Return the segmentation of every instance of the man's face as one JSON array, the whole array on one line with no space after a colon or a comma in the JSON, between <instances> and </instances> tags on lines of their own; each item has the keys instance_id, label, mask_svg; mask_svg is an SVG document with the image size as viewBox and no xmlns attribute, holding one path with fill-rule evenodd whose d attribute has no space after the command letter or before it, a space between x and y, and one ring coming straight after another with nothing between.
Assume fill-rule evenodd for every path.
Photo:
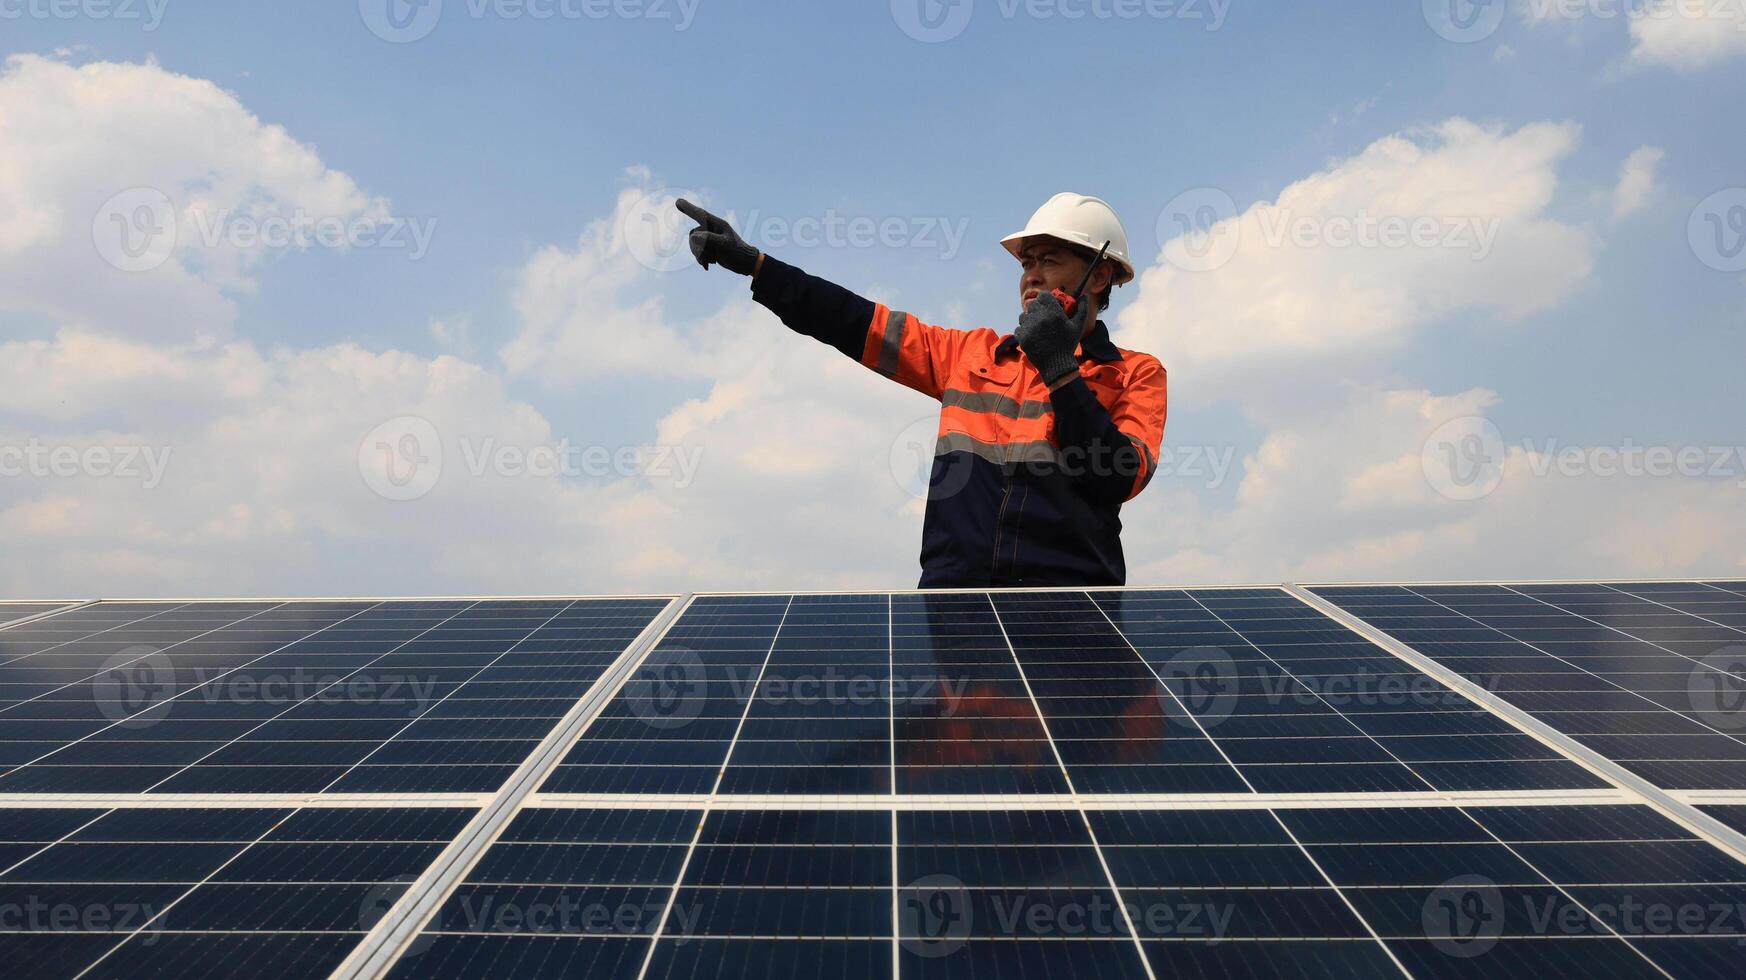
<instances>
[{"instance_id":1,"label":"man's face","mask_svg":"<svg viewBox=\"0 0 1746 980\"><path fill-rule=\"evenodd\" d=\"M1018 254L1021 267L1020 289L1021 297L1021 311L1044 292L1059 288L1071 292L1084 274L1088 260L1072 248L1051 239L1037 238L1025 243Z\"/></svg>"}]
</instances>

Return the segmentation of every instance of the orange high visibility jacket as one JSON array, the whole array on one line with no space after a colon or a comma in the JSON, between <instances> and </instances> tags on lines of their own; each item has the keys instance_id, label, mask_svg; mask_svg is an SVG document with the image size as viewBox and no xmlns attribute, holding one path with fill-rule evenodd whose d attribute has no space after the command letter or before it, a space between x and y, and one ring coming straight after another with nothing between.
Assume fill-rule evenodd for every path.
<instances>
[{"instance_id":1,"label":"orange high visibility jacket","mask_svg":"<svg viewBox=\"0 0 1746 980\"><path fill-rule=\"evenodd\" d=\"M936 326L867 299L766 255L751 287L754 299L776 313L788 327L830 344L875 372L940 401L942 406L924 523L919 587L1078 586L1125 584L1126 570L1120 537L1120 505L1138 494L1155 474L1167 412L1167 373L1156 357L1114 347L1101 320L1077 347L1080 375L1051 392L1012 336L985 327L965 330Z\"/></svg>"}]
</instances>

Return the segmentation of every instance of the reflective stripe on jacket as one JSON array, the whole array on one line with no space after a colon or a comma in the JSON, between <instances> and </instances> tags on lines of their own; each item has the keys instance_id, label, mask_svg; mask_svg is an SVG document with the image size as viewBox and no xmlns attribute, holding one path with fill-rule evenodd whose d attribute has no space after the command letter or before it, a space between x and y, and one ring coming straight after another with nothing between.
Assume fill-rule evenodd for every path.
<instances>
[{"instance_id":1,"label":"reflective stripe on jacket","mask_svg":"<svg viewBox=\"0 0 1746 980\"><path fill-rule=\"evenodd\" d=\"M1125 584L1126 570L1120 542L1120 506L1145 488L1155 471L1167 412L1167 373L1155 357L1114 347L1101 320L1075 349L1081 374L1051 393L1013 338L985 327L962 331L926 323L767 256L751 285L754 299L776 313L789 328L828 343L876 372L939 401L942 405L924 522L919 587L1081 586Z\"/></svg>"}]
</instances>

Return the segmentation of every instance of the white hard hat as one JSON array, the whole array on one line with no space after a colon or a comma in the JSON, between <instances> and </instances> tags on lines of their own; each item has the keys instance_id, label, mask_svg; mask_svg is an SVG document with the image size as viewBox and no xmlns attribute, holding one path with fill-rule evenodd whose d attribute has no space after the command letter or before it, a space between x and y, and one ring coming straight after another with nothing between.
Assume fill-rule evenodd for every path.
<instances>
[{"instance_id":1,"label":"white hard hat","mask_svg":"<svg viewBox=\"0 0 1746 980\"><path fill-rule=\"evenodd\" d=\"M1113 260L1119 268L1112 280L1112 285L1124 284L1134 278L1135 270L1130 260L1126 233L1114 210L1103 199L1069 192L1062 192L1054 196L1034 213L1024 229L1002 239L1001 244L1017 258L1026 238L1045 235L1096 252L1107 241L1109 245L1106 258Z\"/></svg>"}]
</instances>

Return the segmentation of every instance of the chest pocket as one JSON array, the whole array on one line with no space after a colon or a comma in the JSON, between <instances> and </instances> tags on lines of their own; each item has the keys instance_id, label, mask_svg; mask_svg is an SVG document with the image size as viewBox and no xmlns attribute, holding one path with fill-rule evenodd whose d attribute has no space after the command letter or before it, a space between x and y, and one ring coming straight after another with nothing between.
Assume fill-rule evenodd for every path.
<instances>
[{"instance_id":1,"label":"chest pocket","mask_svg":"<svg viewBox=\"0 0 1746 980\"><path fill-rule=\"evenodd\" d=\"M967 389L974 391L989 391L1005 393L1015 385L1019 375L1021 357L1013 356L997 360L986 354L976 354L966 360L963 380Z\"/></svg>"}]
</instances>

